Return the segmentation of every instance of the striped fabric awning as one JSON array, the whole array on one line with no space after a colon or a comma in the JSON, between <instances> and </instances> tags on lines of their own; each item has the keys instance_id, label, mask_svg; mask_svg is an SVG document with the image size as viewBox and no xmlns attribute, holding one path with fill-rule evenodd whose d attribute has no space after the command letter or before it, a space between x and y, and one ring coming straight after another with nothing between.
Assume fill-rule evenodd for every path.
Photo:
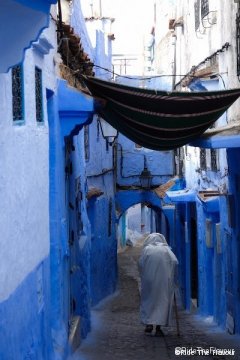
<instances>
[{"instance_id":1,"label":"striped fabric awning","mask_svg":"<svg viewBox=\"0 0 240 360\"><path fill-rule=\"evenodd\" d=\"M168 150L180 147L196 139L216 121L231 105L240 95L240 89L225 90L193 93L185 92L176 92L158 91L127 86L120 84L91 77L84 77L84 81L86 85L95 99L97 105L96 110L101 117L127 137L136 143L150 149L159 150Z\"/></svg>"}]
</instances>

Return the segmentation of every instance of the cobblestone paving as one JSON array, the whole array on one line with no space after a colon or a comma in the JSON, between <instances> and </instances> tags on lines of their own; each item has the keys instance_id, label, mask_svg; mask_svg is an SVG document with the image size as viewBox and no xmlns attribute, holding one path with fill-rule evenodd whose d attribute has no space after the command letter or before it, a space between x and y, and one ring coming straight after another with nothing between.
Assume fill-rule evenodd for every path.
<instances>
[{"instance_id":1,"label":"cobblestone paving","mask_svg":"<svg viewBox=\"0 0 240 360\"><path fill-rule=\"evenodd\" d=\"M128 248L125 252L120 253L118 258L119 272L119 289L115 295L95 308L93 312L94 323L92 332L87 339L83 341L79 349L71 358L71 360L157 360L180 359L232 359L240 360L240 339L226 334L212 325L201 320L195 316L179 310L180 334L178 337L175 325L170 329L164 329L165 336L163 338L155 337L154 335L148 336L144 334L144 326L140 323L139 316L139 282L137 265L137 261L141 250L140 246ZM192 355L188 354L179 356L175 355L175 347L184 347L188 350L198 348L209 349L213 347L220 349L228 348L235 349L235 356L209 355Z\"/></svg>"}]
</instances>

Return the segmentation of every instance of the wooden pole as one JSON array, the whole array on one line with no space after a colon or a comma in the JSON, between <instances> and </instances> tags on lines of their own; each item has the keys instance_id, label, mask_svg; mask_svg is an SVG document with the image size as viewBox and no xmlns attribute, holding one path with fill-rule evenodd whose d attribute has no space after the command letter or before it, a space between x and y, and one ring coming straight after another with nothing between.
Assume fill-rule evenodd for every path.
<instances>
[{"instance_id":1,"label":"wooden pole","mask_svg":"<svg viewBox=\"0 0 240 360\"><path fill-rule=\"evenodd\" d=\"M177 332L177 336L180 336L179 321L178 312L175 293L174 291L174 304L175 316L176 320Z\"/></svg>"}]
</instances>

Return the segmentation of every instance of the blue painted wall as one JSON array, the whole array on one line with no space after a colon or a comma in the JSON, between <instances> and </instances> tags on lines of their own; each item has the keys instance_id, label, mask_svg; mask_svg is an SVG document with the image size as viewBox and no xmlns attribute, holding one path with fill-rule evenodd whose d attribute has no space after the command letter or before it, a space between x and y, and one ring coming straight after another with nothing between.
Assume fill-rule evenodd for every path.
<instances>
[{"instance_id":1,"label":"blue painted wall","mask_svg":"<svg viewBox=\"0 0 240 360\"><path fill-rule=\"evenodd\" d=\"M214 274L213 270L214 248L214 244L213 233L211 236L211 240L209 244L207 242L206 219L213 220L210 214L208 215L204 210L203 204L198 200L197 206L198 240L199 267L199 308L200 312L204 315L213 315L214 297ZM213 224L211 224L212 229Z\"/></svg>"},{"instance_id":2,"label":"blue painted wall","mask_svg":"<svg viewBox=\"0 0 240 360\"><path fill-rule=\"evenodd\" d=\"M53 355L53 351L51 339L50 318L51 318L50 295L50 285L49 281L50 273L50 268L49 259L47 259L31 272L21 284L7 300L1 303L0 308L0 331L1 335L0 344L0 358L4 360L11 359L17 360L28 359L51 359Z\"/></svg>"},{"instance_id":3,"label":"blue painted wall","mask_svg":"<svg viewBox=\"0 0 240 360\"><path fill-rule=\"evenodd\" d=\"M114 212L114 208L112 208L112 219L111 232L110 234L108 226L109 212L109 203L108 198L101 197L96 200L92 199L89 203L89 217L91 220L92 227L91 254L91 297L92 305L96 304L101 300L115 291L117 278L117 244L115 231ZM105 214L105 216L98 216L101 214Z\"/></svg>"},{"instance_id":4,"label":"blue painted wall","mask_svg":"<svg viewBox=\"0 0 240 360\"><path fill-rule=\"evenodd\" d=\"M238 223L239 211L239 170L237 165L239 157L238 138L233 138L226 136L196 141L195 146L213 149L219 149L219 170L212 171L208 163L207 170L192 167L196 159L193 154L197 149L191 149L186 158L186 180L187 186L192 187L197 191L202 190L216 190L222 194L204 201L197 196L194 203L196 208L197 237L198 295L198 312L204 316L212 316L216 323L232 332L239 332L239 245L239 227ZM180 264L180 274L179 278L182 297L185 308L191 310L191 291L193 271L191 262L192 254L192 248L188 241L192 235L191 221L187 201L181 200L181 196L176 201L176 221L177 233L180 240L176 250ZM218 81L205 81L204 85L210 90L222 87ZM218 121L218 125L226 125L227 117L225 113ZM195 177L197 182L191 181ZM229 146L234 147L229 150Z\"/></svg>"},{"instance_id":5,"label":"blue painted wall","mask_svg":"<svg viewBox=\"0 0 240 360\"><path fill-rule=\"evenodd\" d=\"M153 177L152 180L152 185L156 186L167 182L170 178L174 176L174 158L173 151L155 151L144 148L137 148L135 144L124 136L120 134L116 145L117 161L117 184L121 186L140 186L139 176L144 168L144 157L146 158L146 162L148 169L151 173Z\"/></svg>"},{"instance_id":6,"label":"blue painted wall","mask_svg":"<svg viewBox=\"0 0 240 360\"><path fill-rule=\"evenodd\" d=\"M50 241L51 287L51 323L53 335L54 348L59 357L66 352L68 337L69 305L69 257L68 234L67 209L65 199L66 192L65 181L65 156L64 141L61 132L61 125L59 116L58 97L54 93L49 93L48 106L49 136L49 162L50 170L49 174L50 178Z\"/></svg>"},{"instance_id":7,"label":"blue painted wall","mask_svg":"<svg viewBox=\"0 0 240 360\"><path fill-rule=\"evenodd\" d=\"M176 204L175 223L176 237L175 248L174 246L176 256L177 256L179 263L178 282L179 280L178 286L181 297L181 300L185 307L186 307L186 287L185 266L186 262L185 241L185 204Z\"/></svg>"},{"instance_id":8,"label":"blue painted wall","mask_svg":"<svg viewBox=\"0 0 240 360\"><path fill-rule=\"evenodd\" d=\"M225 236L225 251L227 250L225 261L225 267L227 271L225 274L227 281L226 294L227 312L233 316L234 322L235 332L240 333L240 285L240 240L239 236L240 226L239 218L240 210L240 190L239 186L240 182L240 169L237 165L239 160L240 148L228 149L227 154L229 169L229 196L226 202L226 208L225 212L222 212L222 218L224 218L224 214L227 214L228 223L226 224L225 233L228 233L228 236Z\"/></svg>"},{"instance_id":9,"label":"blue painted wall","mask_svg":"<svg viewBox=\"0 0 240 360\"><path fill-rule=\"evenodd\" d=\"M175 252L179 261L179 287L183 304L187 310L191 310L191 299L192 295L191 291L193 271L191 260L191 252L193 251L191 237L194 230L191 226L191 206L196 206L197 240L198 286L198 313L204 316L212 316L215 322L224 328L230 329L231 332L239 332L239 295L238 291L239 277L239 226L237 221L239 212L239 171L235 165L239 154L239 149L227 149L229 169L229 194L211 198L204 201L197 197L195 202L190 206L190 203L178 200L176 207L175 222L177 243L175 243Z\"/></svg>"},{"instance_id":10,"label":"blue painted wall","mask_svg":"<svg viewBox=\"0 0 240 360\"><path fill-rule=\"evenodd\" d=\"M62 300L58 308L59 312L56 317L55 321L62 318L64 323L66 333L68 338L69 332L69 321L73 316L78 315L81 317L81 336L84 338L90 330L90 251L91 232L86 207L86 194L87 190L85 169L83 128L84 124L88 124L92 121L93 107L93 102L91 98L86 97L79 92L72 88L68 87L65 81L60 81L58 91L57 110L59 114L59 122L57 114L54 118L55 132L53 130L53 147L50 146L53 155L52 164L56 176L52 182L53 186L53 194L52 201L58 203L58 211L52 213L56 223L52 229L56 232L56 224L60 225L62 243L56 246L56 250L60 245L60 252L63 256L59 265L52 270L58 277L58 284ZM54 262L56 257L53 254Z\"/></svg>"},{"instance_id":11,"label":"blue painted wall","mask_svg":"<svg viewBox=\"0 0 240 360\"><path fill-rule=\"evenodd\" d=\"M42 32L49 24L49 13L51 4L57 3L57 0L39 0L35 1L21 0L13 1L15 0L7 0L2 2L1 7L0 20L2 25L1 29L2 33L4 30L4 36L0 36L0 50L3 55L2 55L0 67L0 72L7 72L10 68L23 61L26 50L30 48L33 42L37 41ZM9 22L10 13L12 21ZM11 25L14 24L14 27Z\"/></svg>"},{"instance_id":12,"label":"blue painted wall","mask_svg":"<svg viewBox=\"0 0 240 360\"><path fill-rule=\"evenodd\" d=\"M118 218L132 206L139 203L147 205L155 212L155 230L164 234L169 242L170 244L175 243L175 233L174 220L172 215L174 211L171 207L165 208L162 212L162 203L160 198L152 191L141 190L141 186L140 175L146 165L152 176L151 183L151 187L156 187L165 183L173 177L175 172L174 155L173 151L154 151L139 146L119 133L119 135L115 148L117 173L116 181L117 185L117 191L116 195ZM127 81L127 79L119 78L119 81L123 82ZM134 190L134 188L139 188L139 190ZM164 213L166 209L167 214Z\"/></svg>"},{"instance_id":13,"label":"blue painted wall","mask_svg":"<svg viewBox=\"0 0 240 360\"><path fill-rule=\"evenodd\" d=\"M89 148L90 150L89 159L86 163L86 171L87 185L89 192L93 187L102 193L97 197L94 196L88 200L87 208L90 221L92 234L91 239L91 251L90 255L91 261L91 301L93 306L105 297L113 292L116 288L117 274L117 252L115 204L115 196L114 198L115 186L113 146L107 146L106 142L102 135L97 121L97 117L95 117L89 129Z\"/></svg>"},{"instance_id":14,"label":"blue painted wall","mask_svg":"<svg viewBox=\"0 0 240 360\"><path fill-rule=\"evenodd\" d=\"M53 93L56 83L55 75L53 67L53 54L48 55L49 50L55 46L55 26L51 21L51 27L45 31L44 52L40 52L43 38L39 39L39 48L34 47L26 51L23 66L23 91L24 120L20 125L13 122L12 113L12 91L11 72L1 75L1 86L8 90L1 99L0 110L2 129L1 135L2 151L7 153L2 157L6 163L0 164L8 181L5 185L3 176L1 180L1 196L7 199L7 207L1 200L4 211L0 216L1 228L5 235L1 237L3 254L1 265L0 337L0 359L49 359L53 358L55 344L52 338L54 334L53 320L55 313L55 308L52 304L52 291L51 286L52 262L50 245L49 202L49 150L47 96ZM35 66L42 70L42 100L44 121L40 124L36 122L34 72ZM26 39L31 34L25 34L26 38L19 40L22 32L18 32L17 24L14 28L8 21L12 31L8 35L13 37L9 44L12 50L24 52L21 41ZM29 8L23 7L17 15L19 22L26 21L26 26L29 26ZM11 3L14 7L12 17L13 22L19 9L18 5L15 1ZM30 16L34 28L40 26L41 22L37 23L37 17ZM44 16L48 22L49 17L48 11L37 15ZM10 19L11 13L7 15L1 12L1 16ZM5 11L10 2L6 0L3 11ZM11 188L11 197L8 193L9 184ZM5 47L7 56L12 56ZM55 260L58 267L58 256ZM50 1L46 6L49 10ZM0 36L5 42L6 37ZM22 31L28 30L23 26ZM9 59L8 66L12 65ZM4 141L8 143L6 147Z\"/></svg>"}]
</instances>

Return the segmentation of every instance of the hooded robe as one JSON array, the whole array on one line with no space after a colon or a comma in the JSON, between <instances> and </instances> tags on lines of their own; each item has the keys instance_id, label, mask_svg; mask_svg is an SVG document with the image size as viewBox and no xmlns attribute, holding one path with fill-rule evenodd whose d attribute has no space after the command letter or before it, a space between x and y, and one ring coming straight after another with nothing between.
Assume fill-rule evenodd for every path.
<instances>
[{"instance_id":1,"label":"hooded robe","mask_svg":"<svg viewBox=\"0 0 240 360\"><path fill-rule=\"evenodd\" d=\"M154 233L148 236L145 241L144 244L139 261L139 268L141 280L141 293L140 316L143 324L149 324L167 326L171 324L173 300L174 299L175 279L178 262L177 258L171 250L162 234Z\"/></svg>"}]
</instances>

